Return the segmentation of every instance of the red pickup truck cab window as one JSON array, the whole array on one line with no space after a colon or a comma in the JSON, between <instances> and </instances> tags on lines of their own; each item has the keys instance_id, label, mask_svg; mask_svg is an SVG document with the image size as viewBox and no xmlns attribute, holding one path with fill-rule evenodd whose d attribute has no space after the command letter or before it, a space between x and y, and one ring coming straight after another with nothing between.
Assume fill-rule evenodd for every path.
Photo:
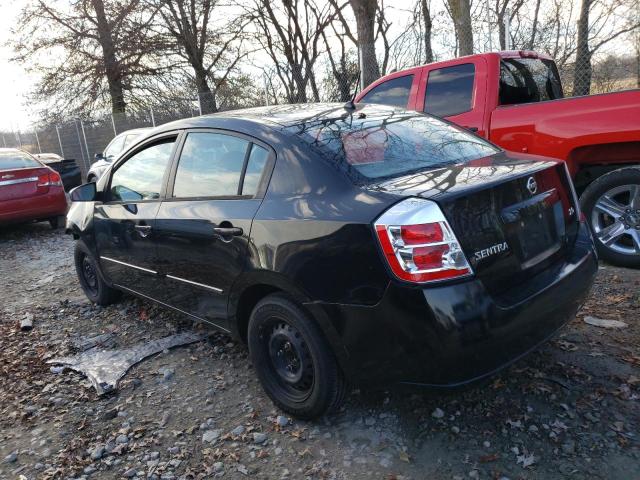
<instances>
[{"instance_id":1,"label":"red pickup truck cab window","mask_svg":"<svg viewBox=\"0 0 640 480\"><path fill-rule=\"evenodd\" d=\"M473 91L474 87L475 67L472 63L458 65L449 67L434 69L428 73L426 91L424 103L424 112L441 117L447 117L464 113L472 109Z\"/></svg>"}]
</instances>

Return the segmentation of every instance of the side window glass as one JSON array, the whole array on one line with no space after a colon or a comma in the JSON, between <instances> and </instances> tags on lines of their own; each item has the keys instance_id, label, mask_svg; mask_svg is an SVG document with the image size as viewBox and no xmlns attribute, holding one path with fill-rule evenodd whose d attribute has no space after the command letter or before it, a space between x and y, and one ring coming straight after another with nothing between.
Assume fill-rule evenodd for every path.
<instances>
[{"instance_id":1,"label":"side window glass","mask_svg":"<svg viewBox=\"0 0 640 480\"><path fill-rule=\"evenodd\" d=\"M269 156L268 150L259 146L254 143L250 154L243 182L242 195L256 195L260 181Z\"/></svg>"},{"instance_id":2,"label":"side window glass","mask_svg":"<svg viewBox=\"0 0 640 480\"><path fill-rule=\"evenodd\" d=\"M223 134L213 133L189 133L184 144L176 173L173 193L174 197L186 198L220 196L233 196L238 195L240 179L245 157L249 142L240 138Z\"/></svg>"},{"instance_id":3,"label":"side window glass","mask_svg":"<svg viewBox=\"0 0 640 480\"><path fill-rule=\"evenodd\" d=\"M115 201L121 201L132 202L159 198L165 171L169 163L175 139L171 139L148 147L136 153L119 166L112 176L110 190L110 200Z\"/></svg>"},{"instance_id":4,"label":"side window glass","mask_svg":"<svg viewBox=\"0 0 640 480\"><path fill-rule=\"evenodd\" d=\"M462 64L433 70L429 72L426 91L424 112L440 117L446 117L466 112L472 109L473 87L474 83L475 67L473 64Z\"/></svg>"},{"instance_id":5,"label":"side window glass","mask_svg":"<svg viewBox=\"0 0 640 480\"><path fill-rule=\"evenodd\" d=\"M374 103L400 107L405 108L408 106L409 96L413 79L413 75L408 75L402 77L394 78L383 83L375 87L371 90L362 98L361 102L366 103Z\"/></svg>"},{"instance_id":6,"label":"side window glass","mask_svg":"<svg viewBox=\"0 0 640 480\"><path fill-rule=\"evenodd\" d=\"M108 145L103 154L106 159L111 156L115 157L123 150L124 140L125 140L124 136L119 136L121 137L117 137Z\"/></svg>"}]
</instances>

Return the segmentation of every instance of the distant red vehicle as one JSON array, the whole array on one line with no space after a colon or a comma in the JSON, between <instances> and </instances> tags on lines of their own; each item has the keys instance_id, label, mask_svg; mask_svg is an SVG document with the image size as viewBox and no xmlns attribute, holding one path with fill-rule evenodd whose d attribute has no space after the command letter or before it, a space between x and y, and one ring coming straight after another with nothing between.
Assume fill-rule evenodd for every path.
<instances>
[{"instance_id":1,"label":"distant red vehicle","mask_svg":"<svg viewBox=\"0 0 640 480\"><path fill-rule=\"evenodd\" d=\"M46 166L31 155L18 149L0 148L0 225L33 221L49 221L53 229L63 226L68 205L61 177L59 173Z\"/></svg>"},{"instance_id":2,"label":"distant red vehicle","mask_svg":"<svg viewBox=\"0 0 640 480\"><path fill-rule=\"evenodd\" d=\"M640 89L564 99L562 86L556 65L550 57L530 51L502 51L468 56L398 71L377 80L362 91L356 98L357 102L387 104L427 113L449 120L497 144L506 150L555 158L566 162L580 196L580 204L594 234L599 254L608 261L625 266L640 267Z\"/></svg>"}]
</instances>

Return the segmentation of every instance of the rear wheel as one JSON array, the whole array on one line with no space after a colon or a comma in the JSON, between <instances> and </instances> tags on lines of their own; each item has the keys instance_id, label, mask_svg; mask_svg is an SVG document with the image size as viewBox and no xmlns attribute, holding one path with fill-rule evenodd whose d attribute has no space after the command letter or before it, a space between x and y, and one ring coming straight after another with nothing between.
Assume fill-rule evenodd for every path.
<instances>
[{"instance_id":1,"label":"rear wheel","mask_svg":"<svg viewBox=\"0 0 640 480\"><path fill-rule=\"evenodd\" d=\"M110 287L105 283L99 270L99 266L86 246L80 242L76 242L74 255L76 270L80 284L87 298L94 303L105 306L115 302L120 298L121 292Z\"/></svg>"},{"instance_id":2,"label":"rear wheel","mask_svg":"<svg viewBox=\"0 0 640 480\"><path fill-rule=\"evenodd\" d=\"M596 180L589 185L581 197L581 206L591 226L596 242L596 247L600 256L610 263L626 267L640 268L640 167L630 167L620 169L606 174Z\"/></svg>"},{"instance_id":3,"label":"rear wheel","mask_svg":"<svg viewBox=\"0 0 640 480\"><path fill-rule=\"evenodd\" d=\"M281 295L276 294L268 296L258 303L251 315L248 330L248 342L251 359L265 391L276 405L283 410L299 418L311 419L336 410L342 405L346 392L346 383L335 356L321 331L308 314L292 301Z\"/></svg>"}]
</instances>

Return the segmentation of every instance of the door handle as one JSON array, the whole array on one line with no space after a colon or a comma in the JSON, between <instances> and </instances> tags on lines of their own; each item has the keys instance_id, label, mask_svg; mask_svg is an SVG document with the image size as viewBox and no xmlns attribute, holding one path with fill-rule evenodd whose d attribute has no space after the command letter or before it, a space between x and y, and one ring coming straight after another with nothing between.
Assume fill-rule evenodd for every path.
<instances>
[{"instance_id":1,"label":"door handle","mask_svg":"<svg viewBox=\"0 0 640 480\"><path fill-rule=\"evenodd\" d=\"M148 237L151 232L152 228L151 226L147 225L135 225L135 229L142 238L144 238Z\"/></svg>"},{"instance_id":2,"label":"door handle","mask_svg":"<svg viewBox=\"0 0 640 480\"><path fill-rule=\"evenodd\" d=\"M223 237L236 236L241 236L243 233L243 229L238 227L214 227L213 230L215 233Z\"/></svg>"}]
</instances>

